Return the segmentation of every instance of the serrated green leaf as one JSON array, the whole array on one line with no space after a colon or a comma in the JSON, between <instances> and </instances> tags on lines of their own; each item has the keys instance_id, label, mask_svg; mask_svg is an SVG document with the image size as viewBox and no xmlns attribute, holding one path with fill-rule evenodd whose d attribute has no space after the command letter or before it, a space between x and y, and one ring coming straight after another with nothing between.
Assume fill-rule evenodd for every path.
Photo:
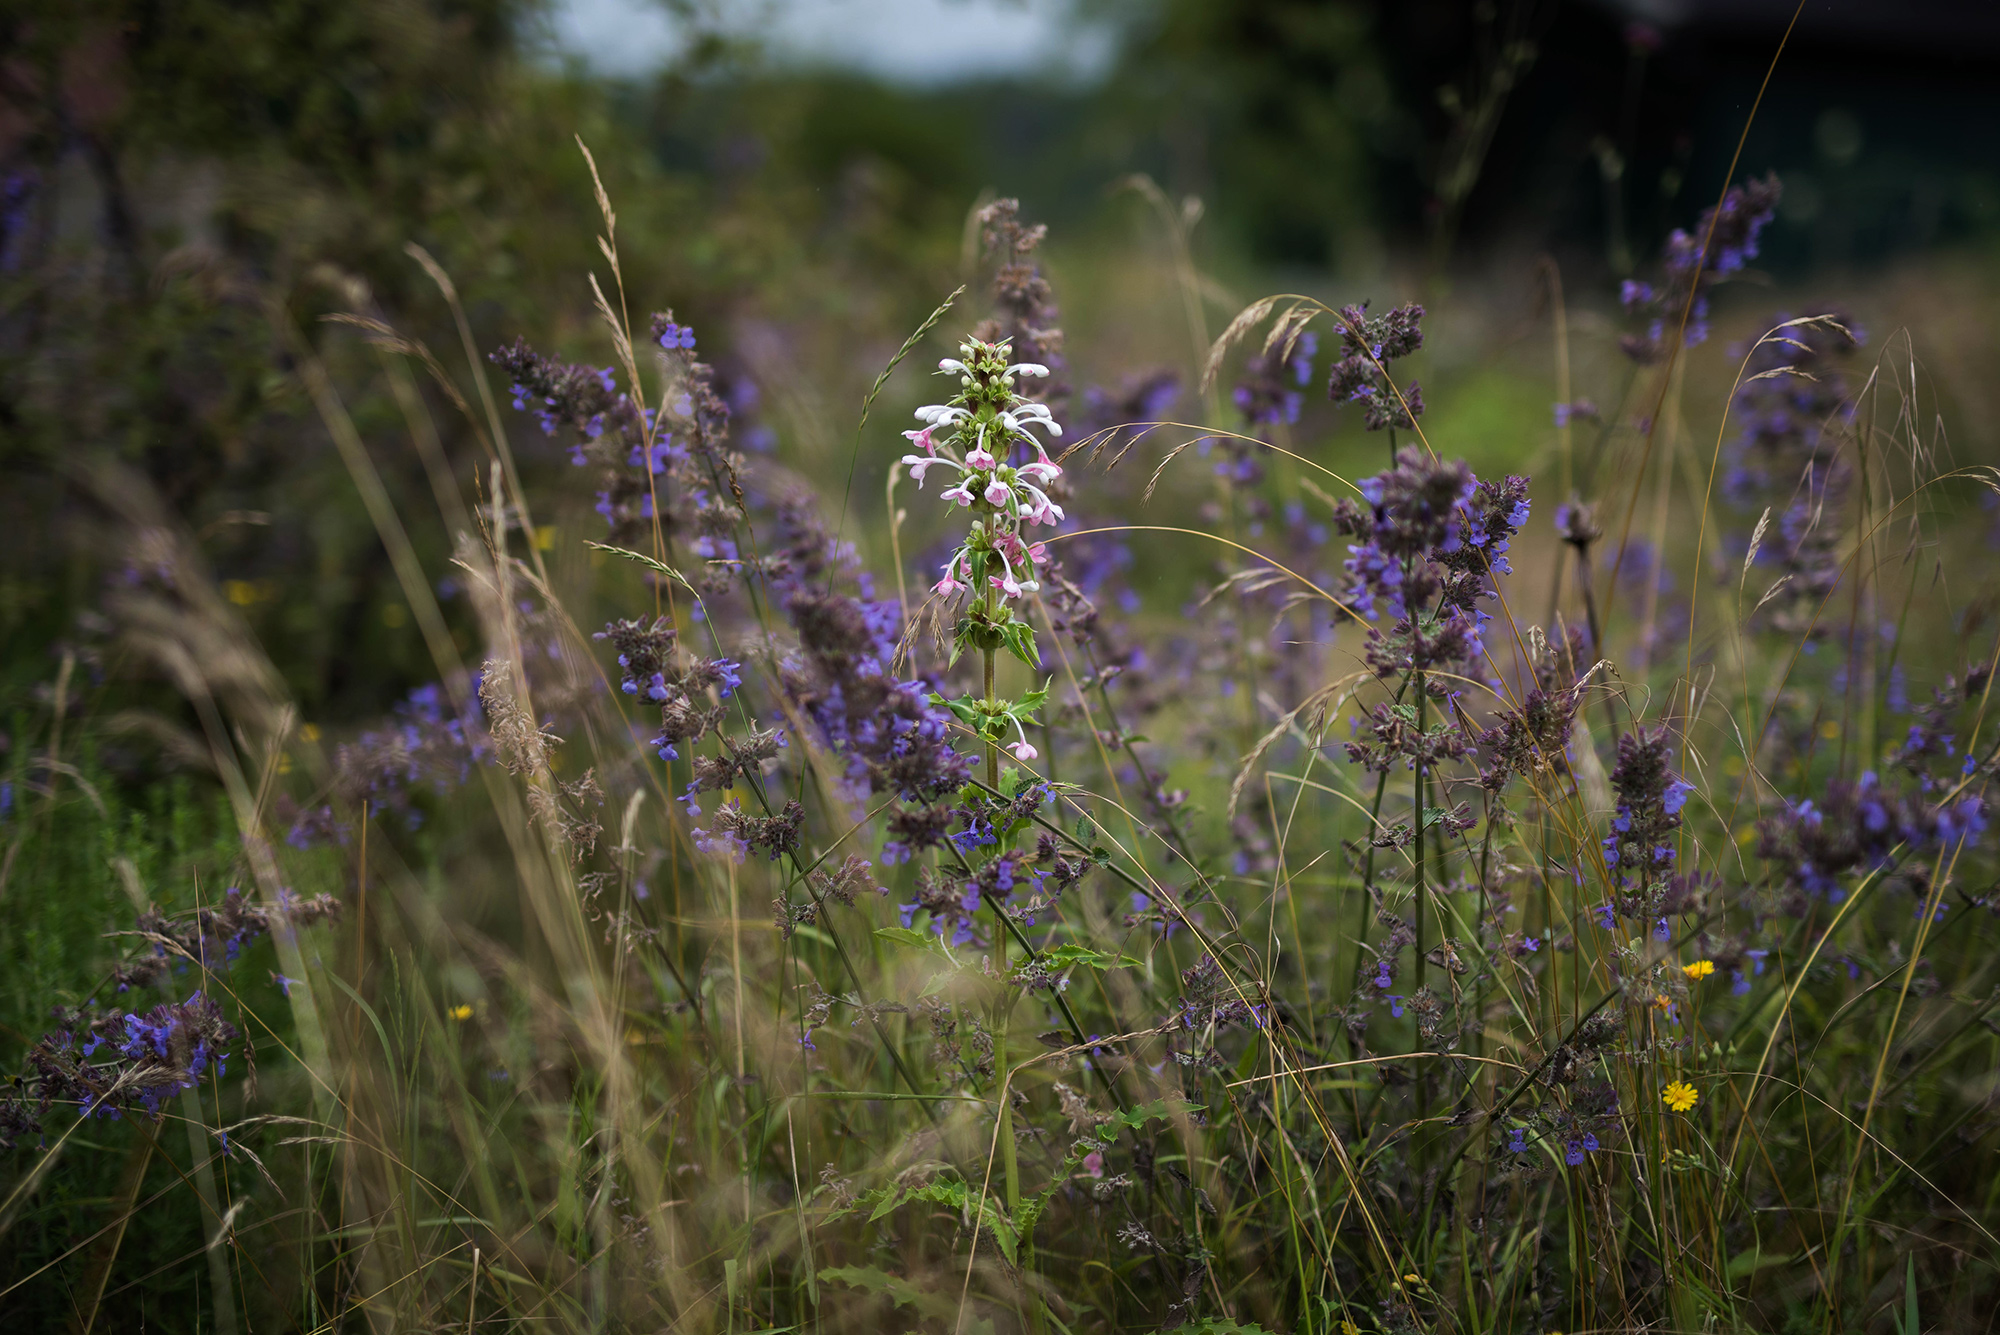
<instances>
[{"instance_id":1,"label":"serrated green leaf","mask_svg":"<svg viewBox=\"0 0 2000 1335\"><path fill-rule=\"evenodd\" d=\"M1132 967L1138 966L1141 961L1122 955L1112 955L1073 943L1065 943L1041 952L1039 959L1052 967L1065 968L1079 964L1101 969Z\"/></svg>"},{"instance_id":2,"label":"serrated green leaf","mask_svg":"<svg viewBox=\"0 0 2000 1335\"><path fill-rule=\"evenodd\" d=\"M888 1274L876 1267L828 1267L819 1272L818 1277L824 1283L837 1283L869 1293L887 1297L898 1307L911 1307L923 1316L942 1320L954 1317L958 1310L955 1302L943 1296L924 1292L905 1280Z\"/></svg>"}]
</instances>

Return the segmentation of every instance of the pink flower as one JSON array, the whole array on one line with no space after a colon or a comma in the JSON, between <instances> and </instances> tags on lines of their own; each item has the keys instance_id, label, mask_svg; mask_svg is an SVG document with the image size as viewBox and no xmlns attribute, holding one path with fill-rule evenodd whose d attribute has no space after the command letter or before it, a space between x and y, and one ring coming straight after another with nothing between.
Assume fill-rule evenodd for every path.
<instances>
[{"instance_id":1,"label":"pink flower","mask_svg":"<svg viewBox=\"0 0 2000 1335\"><path fill-rule=\"evenodd\" d=\"M942 577L933 587L933 592L946 596L954 595L969 587L957 578L963 566L962 553L955 553L942 569Z\"/></svg>"},{"instance_id":2,"label":"pink flower","mask_svg":"<svg viewBox=\"0 0 2000 1335\"><path fill-rule=\"evenodd\" d=\"M920 430L901 433L915 445L924 449L927 453L934 454L936 449L932 436L933 427L928 426Z\"/></svg>"},{"instance_id":3,"label":"pink flower","mask_svg":"<svg viewBox=\"0 0 2000 1335\"><path fill-rule=\"evenodd\" d=\"M1024 738L1010 745L1006 748L1020 761L1025 763L1037 759L1038 755L1037 749ZM1101 1156L1094 1156L1099 1158L1100 1170L1093 1176L1101 1176Z\"/></svg>"},{"instance_id":4,"label":"pink flower","mask_svg":"<svg viewBox=\"0 0 2000 1335\"><path fill-rule=\"evenodd\" d=\"M996 507L1004 507L1010 500L1012 496L1011 488L1001 481L995 479L989 482L984 492L984 498L990 504Z\"/></svg>"},{"instance_id":5,"label":"pink flower","mask_svg":"<svg viewBox=\"0 0 2000 1335\"><path fill-rule=\"evenodd\" d=\"M922 489L925 473L929 468L942 464L949 464L949 461L941 458L912 455L904 455L901 462L909 467L911 476Z\"/></svg>"},{"instance_id":6,"label":"pink flower","mask_svg":"<svg viewBox=\"0 0 2000 1335\"><path fill-rule=\"evenodd\" d=\"M995 457L985 449L983 445L977 445L966 457L966 465L975 470L988 470L993 468L996 463Z\"/></svg>"},{"instance_id":7,"label":"pink flower","mask_svg":"<svg viewBox=\"0 0 2000 1335\"><path fill-rule=\"evenodd\" d=\"M1062 468L1044 458L1021 466L1017 471L1023 477L1033 482L1045 484L1060 476Z\"/></svg>"},{"instance_id":8,"label":"pink flower","mask_svg":"<svg viewBox=\"0 0 2000 1335\"><path fill-rule=\"evenodd\" d=\"M968 485L969 479L962 479L958 485L941 493L940 498L949 501L955 501L961 506L968 506L972 503L973 497Z\"/></svg>"},{"instance_id":9,"label":"pink flower","mask_svg":"<svg viewBox=\"0 0 2000 1335\"><path fill-rule=\"evenodd\" d=\"M1104 1175L1104 1163L1102 1151L1093 1151L1082 1160L1082 1167L1085 1173L1091 1177L1101 1179Z\"/></svg>"}]
</instances>

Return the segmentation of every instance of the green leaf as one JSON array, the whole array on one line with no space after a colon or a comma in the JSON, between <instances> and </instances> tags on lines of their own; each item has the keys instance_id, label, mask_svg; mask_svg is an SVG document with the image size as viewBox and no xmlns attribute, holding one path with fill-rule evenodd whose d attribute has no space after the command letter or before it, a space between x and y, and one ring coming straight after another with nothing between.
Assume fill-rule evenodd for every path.
<instances>
[{"instance_id":1,"label":"green leaf","mask_svg":"<svg viewBox=\"0 0 2000 1335\"><path fill-rule=\"evenodd\" d=\"M1796 1259L1796 1254L1789 1253L1777 1254L1766 1254L1753 1246L1732 1258L1727 1267L1728 1277L1732 1279L1746 1278L1761 1269L1790 1262Z\"/></svg>"},{"instance_id":2,"label":"green leaf","mask_svg":"<svg viewBox=\"0 0 2000 1335\"><path fill-rule=\"evenodd\" d=\"M903 1279L890 1275L876 1267L847 1266L826 1268L820 1271L818 1277L822 1282L842 1284L872 1294L890 1298L896 1307L911 1307L921 1316L943 1320L953 1318L958 1312L957 1303L943 1296L922 1291Z\"/></svg>"},{"instance_id":3,"label":"green leaf","mask_svg":"<svg viewBox=\"0 0 2000 1335\"><path fill-rule=\"evenodd\" d=\"M1065 968L1080 964L1099 969L1121 968L1138 966L1142 961L1121 955L1111 955L1074 943L1065 943L1042 952L1038 959L1053 968Z\"/></svg>"},{"instance_id":4,"label":"green leaf","mask_svg":"<svg viewBox=\"0 0 2000 1335\"><path fill-rule=\"evenodd\" d=\"M903 1196L885 1209L880 1208L872 1218L879 1218L897 1206L910 1201L929 1201L958 1209L962 1219L971 1220L976 1214L1011 1264L1015 1262L1018 1240L1016 1228L991 1196L982 1197L980 1191L957 1179L939 1178L923 1186L908 1190Z\"/></svg>"},{"instance_id":5,"label":"green leaf","mask_svg":"<svg viewBox=\"0 0 2000 1335\"><path fill-rule=\"evenodd\" d=\"M1155 1120L1168 1120L1179 1113L1200 1111L1202 1106L1176 1098L1172 1100L1162 1099L1136 1108L1121 1110L1113 1114L1113 1122L1134 1129L1138 1129Z\"/></svg>"},{"instance_id":6,"label":"green leaf","mask_svg":"<svg viewBox=\"0 0 2000 1335\"><path fill-rule=\"evenodd\" d=\"M1005 631L1006 646L1012 654L1030 668L1040 668L1041 662L1033 628L1025 621L1010 622Z\"/></svg>"}]
</instances>

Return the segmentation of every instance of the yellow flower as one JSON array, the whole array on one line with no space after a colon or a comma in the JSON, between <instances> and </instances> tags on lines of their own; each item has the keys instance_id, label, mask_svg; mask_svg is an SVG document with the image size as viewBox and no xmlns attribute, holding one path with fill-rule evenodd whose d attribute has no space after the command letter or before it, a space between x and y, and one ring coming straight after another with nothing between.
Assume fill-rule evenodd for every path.
<instances>
[{"instance_id":1,"label":"yellow flower","mask_svg":"<svg viewBox=\"0 0 2000 1335\"><path fill-rule=\"evenodd\" d=\"M473 1007L469 1004L461 1004L450 1009L449 1014L454 1020L463 1022L470 1019L473 1014Z\"/></svg>"},{"instance_id":2,"label":"yellow flower","mask_svg":"<svg viewBox=\"0 0 2000 1335\"><path fill-rule=\"evenodd\" d=\"M1689 979L1697 981L1711 976L1715 971L1715 966L1712 960L1702 959L1683 966L1683 971Z\"/></svg>"},{"instance_id":3,"label":"yellow flower","mask_svg":"<svg viewBox=\"0 0 2000 1335\"><path fill-rule=\"evenodd\" d=\"M1670 1008L1672 1004L1671 998L1664 994L1657 994L1652 1004L1657 1009L1664 1011Z\"/></svg>"},{"instance_id":4,"label":"yellow flower","mask_svg":"<svg viewBox=\"0 0 2000 1335\"><path fill-rule=\"evenodd\" d=\"M1353 1322L1344 1319L1339 1322L1340 1335L1360 1335L1359 1329Z\"/></svg>"},{"instance_id":5,"label":"yellow flower","mask_svg":"<svg viewBox=\"0 0 2000 1335\"><path fill-rule=\"evenodd\" d=\"M1698 1102L1699 1095L1695 1088L1684 1081L1676 1080L1667 1085L1663 1091L1662 1097L1669 1109L1675 1112L1686 1112Z\"/></svg>"}]
</instances>

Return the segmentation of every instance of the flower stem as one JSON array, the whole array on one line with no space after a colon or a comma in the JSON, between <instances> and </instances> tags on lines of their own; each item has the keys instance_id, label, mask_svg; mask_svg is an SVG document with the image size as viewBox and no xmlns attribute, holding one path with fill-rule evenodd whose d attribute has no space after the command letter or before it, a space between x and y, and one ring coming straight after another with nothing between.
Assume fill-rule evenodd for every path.
<instances>
[{"instance_id":1,"label":"flower stem","mask_svg":"<svg viewBox=\"0 0 2000 1335\"><path fill-rule=\"evenodd\" d=\"M1012 997L1007 979L1008 929L1003 903L996 897L990 901L996 919L993 943L998 988L991 1014L991 1024L995 1075L1004 1083L997 1115L1007 1209L1010 1219L1018 1216L1019 1188L1016 1149L1011 1116L1012 1090L1004 1085L1008 1069L1007 1028L1011 1015ZM994 738L985 738L986 779L989 789L999 791L999 747ZM995 703L995 650L982 649L984 698L989 708ZM982 595L982 601L991 604L991 592Z\"/></svg>"},{"instance_id":2,"label":"flower stem","mask_svg":"<svg viewBox=\"0 0 2000 1335\"><path fill-rule=\"evenodd\" d=\"M1422 672L1417 672L1413 678L1416 694L1416 727L1420 751L1415 768L1413 787L1415 842L1413 911L1415 938L1414 980L1413 997L1422 993L1426 983L1426 941L1428 921L1428 889L1426 877L1426 851L1425 806L1427 795L1427 770L1421 752L1426 724L1427 688ZM1416 1082L1417 1118L1421 1122L1428 1117L1428 1084L1420 1073Z\"/></svg>"}]
</instances>

